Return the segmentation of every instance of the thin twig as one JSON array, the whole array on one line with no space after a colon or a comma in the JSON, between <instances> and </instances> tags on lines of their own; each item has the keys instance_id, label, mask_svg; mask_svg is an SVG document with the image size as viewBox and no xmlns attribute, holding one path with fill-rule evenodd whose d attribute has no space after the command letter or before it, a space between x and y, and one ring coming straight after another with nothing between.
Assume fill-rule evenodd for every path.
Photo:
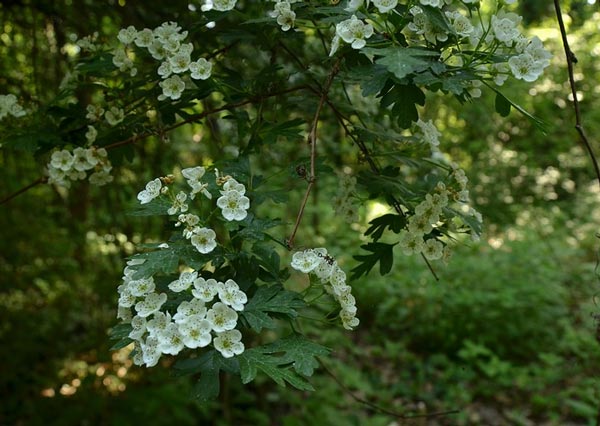
<instances>
[{"instance_id":1,"label":"thin twig","mask_svg":"<svg viewBox=\"0 0 600 426\"><path fill-rule=\"evenodd\" d=\"M426 414L414 414L408 415L399 413L377 405L369 401L358 396L347 387L321 360L319 360L320 364L328 375L337 383L340 388L356 401L366 406L373 411L383 413L401 419L428 418L439 417L461 413L458 409Z\"/></svg>"},{"instance_id":2,"label":"thin twig","mask_svg":"<svg viewBox=\"0 0 600 426\"><path fill-rule=\"evenodd\" d=\"M316 180L316 173L315 169L316 157L317 131L319 119L323 106L326 102L328 93L335 77L339 71L339 66L340 60L338 59L334 64L325 84L322 88L319 101L311 126L308 137L311 148L310 165L310 175L308 179L308 185L297 216L293 230L287 241L288 249L292 250L294 240L303 216L305 207L307 203L308 198Z\"/></svg>"},{"instance_id":3,"label":"thin twig","mask_svg":"<svg viewBox=\"0 0 600 426\"><path fill-rule=\"evenodd\" d=\"M307 89L307 86L297 86L292 88L259 96L254 97L244 101L225 105L221 107L200 113L192 115L180 122L176 123L161 130L161 133L165 133L175 129L186 124L200 120L210 115L224 111L237 108L251 103L301 90ZM149 131L140 134L134 135L126 139L101 147L107 150L111 150L123 146L135 143L146 138L156 134L156 131ZM32 183L0 200L0 205L4 204L21 194L41 183L45 183L48 179L44 175Z\"/></svg>"},{"instance_id":4,"label":"thin twig","mask_svg":"<svg viewBox=\"0 0 600 426\"><path fill-rule=\"evenodd\" d=\"M38 185L39 184L44 183L48 180L47 179L44 175L28 185L20 189L12 194L1 200L0 201L0 205L5 203L11 200L21 194Z\"/></svg>"},{"instance_id":5,"label":"thin twig","mask_svg":"<svg viewBox=\"0 0 600 426\"><path fill-rule=\"evenodd\" d=\"M562 39L562 41L566 57L569 79L573 100L576 122L575 128L579 135L581 141L585 147L593 164L598 182L600 183L600 169L598 162L583 128L582 121L573 68L573 64L577 62L577 58L569 47L566 31L562 16L559 0L554 0L554 5Z\"/></svg>"}]
</instances>

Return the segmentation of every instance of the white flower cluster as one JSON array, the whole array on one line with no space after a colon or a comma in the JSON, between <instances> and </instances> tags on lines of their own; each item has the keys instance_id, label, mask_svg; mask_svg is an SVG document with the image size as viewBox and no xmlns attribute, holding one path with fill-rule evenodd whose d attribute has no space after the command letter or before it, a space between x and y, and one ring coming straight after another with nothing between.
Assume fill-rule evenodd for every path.
<instances>
[{"instance_id":1,"label":"white flower cluster","mask_svg":"<svg viewBox=\"0 0 600 426\"><path fill-rule=\"evenodd\" d=\"M135 266L143 263L144 259L135 259L128 262L124 270L123 283L118 289L119 297L119 311L117 316L132 327L129 337L135 341L135 354L133 360L136 365L155 366L163 354L176 355L186 348L194 349L205 347L211 344L226 358L241 354L245 349L240 331L236 329L238 318L237 312L242 311L247 301L247 297L234 280L229 279L224 282L202 278L197 271L184 271L168 285L169 290L177 294L177 300L181 300L182 296L188 296L171 310L163 309L169 298L168 293L157 293L153 276L134 280Z\"/></svg>"},{"instance_id":2,"label":"white flower cluster","mask_svg":"<svg viewBox=\"0 0 600 426\"><path fill-rule=\"evenodd\" d=\"M296 15L292 9L291 4L298 2L300 0L276 0L276 3L272 12L270 12L270 16L276 19L277 23L281 26L282 31L288 31L294 26Z\"/></svg>"},{"instance_id":3,"label":"white flower cluster","mask_svg":"<svg viewBox=\"0 0 600 426\"><path fill-rule=\"evenodd\" d=\"M294 253L291 264L293 268L301 272L313 275L319 279L324 286L325 290L340 304L341 308L339 316L345 329L351 330L359 325L359 320L356 316L357 311L355 299L351 292L352 288L346 282L346 275L342 269L338 266L336 261L330 256L325 248L314 248Z\"/></svg>"},{"instance_id":4,"label":"white flower cluster","mask_svg":"<svg viewBox=\"0 0 600 426\"><path fill-rule=\"evenodd\" d=\"M530 81L536 80L550 63L551 54L545 50L540 39L536 37L529 39L522 34L519 28L522 18L515 13L507 12L500 7L498 12L485 22L480 21L480 15L472 13L470 9L479 0L420 0L416 6L413 1L408 15L410 19L403 31L413 44L421 47L423 42L429 44L446 43L441 57L447 65L459 67L468 64L477 71L477 78L470 82L465 82L465 90L472 98L481 96L481 79L491 78L500 86L511 73L515 78ZM337 51L342 40L355 49L362 49L367 41L376 31L373 25L381 29L381 20L387 20L385 16L396 8L400 3L396 0L349 0L345 11L353 13L361 9L370 18L368 22L360 19L355 15L338 23L331 46L330 57ZM431 7L440 9L446 22L448 29L441 25L438 17L434 19L432 14L427 12L423 7ZM507 58L506 62L497 62L490 64L488 59L491 55ZM514 3L515 0L498 2L500 5ZM470 45L468 49L456 48L461 45ZM374 13L382 14L378 20ZM448 43L449 38L453 38L454 43Z\"/></svg>"},{"instance_id":5,"label":"white flower cluster","mask_svg":"<svg viewBox=\"0 0 600 426\"><path fill-rule=\"evenodd\" d=\"M26 113L22 106L17 103L17 99L15 95L11 94L5 95L0 95L0 120L4 119L7 115L11 115L18 118L26 115Z\"/></svg>"},{"instance_id":6,"label":"white flower cluster","mask_svg":"<svg viewBox=\"0 0 600 426\"><path fill-rule=\"evenodd\" d=\"M77 147L72 152L68 150L60 150L52 153L50 162L47 165L48 183L70 188L71 180L81 180L86 178L89 171L94 171L89 177L90 184L101 186L110 182L114 179L110 174L112 166L107 157L106 149L93 147L87 148Z\"/></svg>"},{"instance_id":7,"label":"white flower cluster","mask_svg":"<svg viewBox=\"0 0 600 426\"><path fill-rule=\"evenodd\" d=\"M414 215L410 216L408 222L407 230L401 231L399 244L401 249L405 255L409 255L417 253L422 253L428 260L434 260L442 258L444 249L444 245L434 237L424 240L425 235L429 234L440 220L442 214L443 208L447 206L449 202L449 193L444 184L439 182L433 194L427 194L424 201L415 207Z\"/></svg>"},{"instance_id":8,"label":"white flower cluster","mask_svg":"<svg viewBox=\"0 0 600 426\"><path fill-rule=\"evenodd\" d=\"M337 50L339 46L340 40L350 44L353 49L362 49L366 44L366 39L370 38L374 33L373 26L357 18L355 14L350 19L344 20L336 25L336 33L332 42L332 46L329 55L332 56Z\"/></svg>"},{"instance_id":9,"label":"white flower cluster","mask_svg":"<svg viewBox=\"0 0 600 426\"><path fill-rule=\"evenodd\" d=\"M159 84L163 91L158 100L170 99L175 100L180 98L187 85L181 76L188 72L191 79L205 80L210 77L212 70L212 64L203 57L193 62L191 56L194 46L190 43L183 43L188 33L174 22L166 22L153 30L146 28L139 31L133 26L121 30L118 35L119 41L125 45L118 49L113 56L113 64L124 72L129 70L131 75L135 75L137 71L133 63L134 55L131 49L132 45L146 49L155 60L162 61L157 71L162 80Z\"/></svg>"},{"instance_id":10,"label":"white flower cluster","mask_svg":"<svg viewBox=\"0 0 600 426\"><path fill-rule=\"evenodd\" d=\"M87 112L86 117L91 122L99 122L103 117L110 126L115 126L123 121L125 117L125 113L123 109L112 105L108 110L96 105L90 104L86 108ZM97 135L97 130L92 126L88 126L88 133L86 133L86 137L90 143L94 142Z\"/></svg>"},{"instance_id":11,"label":"white flower cluster","mask_svg":"<svg viewBox=\"0 0 600 426\"><path fill-rule=\"evenodd\" d=\"M223 190L219 192L222 194L217 200L217 205L220 209L224 218L229 221L240 221L246 218L248 209L250 205L249 200L245 195L245 186L237 182L234 178L229 177L223 185Z\"/></svg>"},{"instance_id":12,"label":"white flower cluster","mask_svg":"<svg viewBox=\"0 0 600 426\"><path fill-rule=\"evenodd\" d=\"M419 119L416 124L418 129L414 135L422 139L425 143L429 144L432 151L437 151L440 143L439 138L442 135L435 126L432 120L426 122Z\"/></svg>"},{"instance_id":13,"label":"white flower cluster","mask_svg":"<svg viewBox=\"0 0 600 426\"><path fill-rule=\"evenodd\" d=\"M165 178L156 178L148 182L143 190L138 193L137 198L141 204L146 204L163 194L168 194L171 198L171 205L167 211L168 215L178 215L178 220L175 226L183 226L183 235L200 253L205 254L212 252L217 245L215 232L211 229L200 225L200 217L192 213L188 213L189 207L188 200L193 200L199 192L211 201L212 195L208 190L208 184L201 181L207 171L204 167L198 166L182 170L182 175L191 189L189 193L182 191L173 196L167 185L163 185L163 182L172 182L173 177L169 176ZM217 199L216 204L220 209L223 217L228 221L241 221L247 217L247 211L250 206L250 201L245 195L246 187L230 176L221 176L216 169L216 185L222 185L221 196Z\"/></svg>"},{"instance_id":14,"label":"white flower cluster","mask_svg":"<svg viewBox=\"0 0 600 426\"><path fill-rule=\"evenodd\" d=\"M332 201L336 214L344 218L347 223L354 223L358 221L359 215L357 206L353 203L352 196L354 195L356 188L356 178L345 173L340 173L338 176L339 180L338 187L338 191Z\"/></svg>"}]
</instances>

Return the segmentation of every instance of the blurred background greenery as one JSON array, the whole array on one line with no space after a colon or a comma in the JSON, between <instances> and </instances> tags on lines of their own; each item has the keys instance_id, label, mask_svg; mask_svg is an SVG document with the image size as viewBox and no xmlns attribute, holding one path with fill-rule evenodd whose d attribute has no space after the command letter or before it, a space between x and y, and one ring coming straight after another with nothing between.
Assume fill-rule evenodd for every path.
<instances>
[{"instance_id":1,"label":"blurred background greenery","mask_svg":"<svg viewBox=\"0 0 600 426\"><path fill-rule=\"evenodd\" d=\"M452 415L411 420L405 424L460 425L594 425L600 410L600 352L594 315L600 312L594 298L600 289L596 272L600 192L589 161L576 139L565 65L551 2L544 0L521 0L518 5L533 34L539 35L554 54L553 64L534 86L511 82L504 92L547 123L546 135L514 112L506 120L493 113L493 93L464 106L453 100L431 97L429 107L440 112L436 125L443 131L443 147L467 170L476 207L484 214L486 231L481 241L457 249L448 267L437 267L438 283L419 259L398 257L392 275L366 277L354 284L362 324L355 333L320 329L317 323L306 329L335 351L313 380L317 391L310 394L282 388L265 379L246 387L224 377L220 400L203 405L189 398L194 384L190 378L173 378L167 362L149 371L133 366L125 350L111 353L106 331L115 324L116 294L124 258L133 253L135 244L161 236L163 225L125 215L142 183L176 164L214 156L216 148L192 142L201 129L188 127L174 134L169 145L151 141L136 148L136 160L122 167L115 184L99 189L82 184L68 194L39 186L0 208L0 425L70 424L109 425L147 424L282 425L391 425L403 422L358 400L365 400L396 412L430 413L459 409ZM94 31L109 39L123 26L153 27L168 19L191 24L195 18L186 1L174 0L165 3L79 0L2 1L0 8L0 90L34 103L53 98L73 59L67 45ZM573 49L579 60L576 75L587 132L596 143L600 132L600 6L592 0L562 1ZM327 201L335 190L323 185L309 211L316 229L313 244L326 244L348 271L353 265L352 257L370 217L383 206L373 203L361 210L361 221L349 228L336 222ZM12 192L39 177L40 165L24 154L0 150L1 196ZM220 152L231 148L212 131ZM285 172L279 185L287 186Z\"/></svg>"}]
</instances>

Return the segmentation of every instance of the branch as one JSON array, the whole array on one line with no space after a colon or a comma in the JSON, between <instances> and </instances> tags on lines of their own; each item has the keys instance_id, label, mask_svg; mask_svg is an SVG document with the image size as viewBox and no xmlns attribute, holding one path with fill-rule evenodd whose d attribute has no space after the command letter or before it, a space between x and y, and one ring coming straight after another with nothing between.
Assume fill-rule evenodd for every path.
<instances>
[{"instance_id":1,"label":"branch","mask_svg":"<svg viewBox=\"0 0 600 426\"><path fill-rule=\"evenodd\" d=\"M340 388L356 401L366 406L373 411L383 413L401 419L424 418L429 418L445 416L460 413L458 409L432 413L428 414L423 414L407 415L399 413L377 405L369 401L358 396L342 383L342 381L319 359L320 364L328 375L337 383Z\"/></svg>"},{"instance_id":2,"label":"branch","mask_svg":"<svg viewBox=\"0 0 600 426\"><path fill-rule=\"evenodd\" d=\"M237 108L251 103L297 91L307 89L307 86L297 86L292 88L260 96L256 96L246 100L235 103L225 105L218 108L193 115L184 120L162 129L161 132L167 132L173 130L186 124L200 120L210 115L224 111ZM138 135L134 135L126 139L102 147L108 150L135 143L148 137L155 135L156 131L149 131ZM4 204L16 197L41 183L47 182L47 178L43 176L26 186L0 200L0 205Z\"/></svg>"},{"instance_id":3,"label":"branch","mask_svg":"<svg viewBox=\"0 0 600 426\"><path fill-rule=\"evenodd\" d=\"M303 216L305 207L307 203L311 190L315 183L316 179L315 165L316 159L316 153L317 133L318 123L322 108L327 99L327 95L335 77L339 71L340 58L334 64L325 84L321 90L319 102L311 126L308 137L311 148L310 165L310 175L308 181L308 185L298 213L294 227L292 232L286 243L289 250L293 249L293 243L298 229Z\"/></svg>"},{"instance_id":4,"label":"branch","mask_svg":"<svg viewBox=\"0 0 600 426\"><path fill-rule=\"evenodd\" d=\"M588 153L594 167L597 179L600 185L600 168L590 143L585 133L582 123L581 115L574 76L573 64L577 62L577 58L571 50L568 41L565 27L562 16L559 0L554 0L554 6L559 26L566 58L570 85L573 98L573 103L576 120L575 128L580 136L580 140L585 147Z\"/></svg>"},{"instance_id":5,"label":"branch","mask_svg":"<svg viewBox=\"0 0 600 426\"><path fill-rule=\"evenodd\" d=\"M346 123L346 121L350 122L350 120L343 115L328 99L327 103L334 113L338 121L343 128L346 134L359 148L369 165L372 171L377 174L380 174L380 168L374 160L364 142L358 138L351 132ZM395 197L391 196L392 204L393 207L400 216L405 217L405 213L402 211L401 204ZM420 253L422 258L436 281L439 281L439 278L428 259L427 259L423 253Z\"/></svg>"}]
</instances>

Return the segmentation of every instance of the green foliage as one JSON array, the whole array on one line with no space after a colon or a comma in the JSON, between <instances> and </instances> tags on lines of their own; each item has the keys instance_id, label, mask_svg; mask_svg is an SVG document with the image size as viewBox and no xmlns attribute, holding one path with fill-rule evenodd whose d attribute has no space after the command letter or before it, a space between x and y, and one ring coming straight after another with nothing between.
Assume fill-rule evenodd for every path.
<instances>
[{"instance_id":1,"label":"green foliage","mask_svg":"<svg viewBox=\"0 0 600 426\"><path fill-rule=\"evenodd\" d=\"M545 78L532 87L510 81L500 91L484 87L481 100L467 94L476 71L437 60L458 37L416 47L399 31L409 18L405 6L360 54L346 44L331 58L327 57L333 26L351 15L340 11L344 6L296 5L299 23L320 22L313 28L283 34L272 18L251 19L263 4L248 2L248 13L187 12L188 2L115 6L91 2L42 2L0 4L1 85L37 114L2 121L0 164L4 178L3 197L38 179L53 150L86 147L87 104L124 107L127 117L114 128L100 121L95 145L108 147L115 181L104 189L73 181L71 189L38 186L1 207L0 290L0 339L8 343L0 351L1 424L39 424L52 419L55 424L180 424L387 425L397 419L357 402L319 366L322 361L354 395L401 414L422 414L459 408L460 414L438 418L441 425L593 423L598 399L597 365L600 361L594 336L593 307L597 193L588 189L591 174L583 152L575 146L559 40L543 40L553 48L554 61ZM137 278L155 274L157 287L163 292L184 266L198 269L205 278L234 279L250 298L240 316L247 351L231 360L210 349L187 350L185 359L164 359L149 372L131 365L130 324L115 325L116 290L125 258L146 260L133 268ZM458 192L446 162L431 159L431 150L416 133L415 123L438 110L435 122L443 134L440 147L467 172L472 198L485 217L484 237L493 243L458 249L448 266L433 261L437 284L418 254L407 259L396 246L421 200L441 183ZM203 204L198 208L225 243L207 257L186 246L167 218L171 202L166 196L143 205L132 202L148 180L200 164L211 165L245 183L254 210L242 222L224 222ZM135 51L140 73L133 78L116 70L108 46L96 52L73 52L75 38L100 29L99 40L113 46L119 29L128 25L153 28L166 20L176 20L186 29L198 55L215 59L213 78L194 82L179 100L161 102L155 63L147 52ZM310 297L324 288L287 269L291 256L286 245L307 185L316 178L296 242L296 249L326 245L342 268L352 272L361 326L352 335L332 326L335 316L329 296ZM598 65L593 56L578 53L578 79L588 135L598 134L598 106L594 91ZM461 209L447 207L443 218L427 236L451 244L469 229L479 235L482 224ZM599 36L590 5L572 0L574 52L593 52ZM330 204L340 183L333 171L358 176L358 185L348 198L360 208L359 218L347 226ZM310 176L310 131L316 108L325 92L323 109L317 121L316 176ZM449 21L437 8L422 8L434 27L448 32ZM528 1L517 5L531 19L549 11L547 3ZM333 68L340 67L329 91L323 89ZM214 183L209 188L216 196L220 188ZM535 129L544 123L546 135Z\"/></svg>"}]
</instances>

